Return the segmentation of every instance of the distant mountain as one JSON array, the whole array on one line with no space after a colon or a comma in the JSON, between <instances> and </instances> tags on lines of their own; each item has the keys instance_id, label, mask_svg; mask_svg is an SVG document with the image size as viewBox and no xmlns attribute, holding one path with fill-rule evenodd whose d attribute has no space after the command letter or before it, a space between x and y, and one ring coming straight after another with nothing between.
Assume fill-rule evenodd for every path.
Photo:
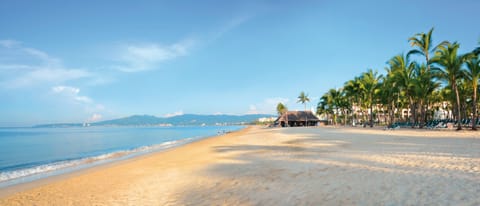
<instances>
[{"instance_id":1,"label":"distant mountain","mask_svg":"<svg viewBox=\"0 0 480 206\"><path fill-rule=\"evenodd\" d=\"M135 115L123 118L116 119L90 123L89 126L171 126L183 126L208 125L236 125L253 123L258 119L264 117L274 117L275 115L262 114L242 115L203 115L189 114L181 115L163 118L149 115ZM60 124L49 124L37 125L34 127L76 127L85 126L85 124L79 123L69 123L67 124L64 123Z\"/></svg>"},{"instance_id":2,"label":"distant mountain","mask_svg":"<svg viewBox=\"0 0 480 206\"><path fill-rule=\"evenodd\" d=\"M149 115L134 115L128 117L110 120L103 121L99 122L91 123L91 126L115 125L119 126L138 125L150 125L167 124L166 120L165 118L161 118Z\"/></svg>"},{"instance_id":3,"label":"distant mountain","mask_svg":"<svg viewBox=\"0 0 480 206\"><path fill-rule=\"evenodd\" d=\"M58 128L75 127L80 127L84 125L81 123L57 123L55 124L42 124L33 126L33 127L38 128Z\"/></svg>"}]
</instances>

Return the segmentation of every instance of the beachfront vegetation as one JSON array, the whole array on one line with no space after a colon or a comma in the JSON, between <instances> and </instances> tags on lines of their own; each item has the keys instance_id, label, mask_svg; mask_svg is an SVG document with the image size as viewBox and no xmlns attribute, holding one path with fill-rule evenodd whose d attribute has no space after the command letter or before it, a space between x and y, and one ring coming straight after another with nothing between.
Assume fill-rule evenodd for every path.
<instances>
[{"instance_id":1,"label":"beachfront vegetation","mask_svg":"<svg viewBox=\"0 0 480 206\"><path fill-rule=\"evenodd\" d=\"M335 124L342 121L344 125L360 123L371 126L382 123L391 126L400 124L410 127L422 128L426 126L431 127L438 126L431 123L449 123L456 124L458 130L462 129L462 125L471 127L474 131L478 122L478 96L480 73L479 48L465 54L459 54L460 43L444 41L437 45L433 45L432 40L433 28L426 33L418 33L408 39L413 49L406 54L399 54L388 60L385 70L386 74L379 74L377 70L369 69L345 83L342 88L331 89L322 96L317 106L318 115L324 115ZM443 122L431 121L435 118L447 120Z\"/></svg>"},{"instance_id":2,"label":"beachfront vegetation","mask_svg":"<svg viewBox=\"0 0 480 206\"><path fill-rule=\"evenodd\" d=\"M286 112L288 111L288 109L284 104L280 102L279 104L278 102L276 109L279 116L280 116Z\"/></svg>"},{"instance_id":3,"label":"beachfront vegetation","mask_svg":"<svg viewBox=\"0 0 480 206\"><path fill-rule=\"evenodd\" d=\"M305 112L306 110L306 103L310 101L309 96L308 98L308 94L304 94L306 93L302 91L298 97L298 99L297 103L299 103L299 102L303 104L304 104L305 111L304 109ZM307 116L305 116L305 126L307 126Z\"/></svg>"}]
</instances>

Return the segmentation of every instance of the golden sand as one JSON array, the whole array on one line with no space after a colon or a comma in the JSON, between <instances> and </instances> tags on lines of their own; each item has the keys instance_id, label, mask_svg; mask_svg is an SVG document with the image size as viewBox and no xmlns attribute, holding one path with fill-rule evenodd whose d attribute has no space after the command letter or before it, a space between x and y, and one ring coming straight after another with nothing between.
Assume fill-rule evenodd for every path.
<instances>
[{"instance_id":1,"label":"golden sand","mask_svg":"<svg viewBox=\"0 0 480 206\"><path fill-rule=\"evenodd\" d=\"M242 131L203 140L182 146L168 151L151 154L116 163L29 184L1 190L0 205L480 205L480 132L426 131L410 130L384 131L376 129L354 128L287 128L265 129L257 127L252 127Z\"/></svg>"}]
</instances>

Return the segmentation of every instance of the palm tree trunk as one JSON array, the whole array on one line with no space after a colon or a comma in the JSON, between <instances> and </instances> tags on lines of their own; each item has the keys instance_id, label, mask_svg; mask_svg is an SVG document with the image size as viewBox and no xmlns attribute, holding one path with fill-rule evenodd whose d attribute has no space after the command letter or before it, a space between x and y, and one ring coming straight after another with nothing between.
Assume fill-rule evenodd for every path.
<instances>
[{"instance_id":1,"label":"palm tree trunk","mask_svg":"<svg viewBox=\"0 0 480 206\"><path fill-rule=\"evenodd\" d=\"M285 127L289 127L288 113L288 109L286 112L286 123Z\"/></svg>"},{"instance_id":2,"label":"palm tree trunk","mask_svg":"<svg viewBox=\"0 0 480 206\"><path fill-rule=\"evenodd\" d=\"M348 120L347 116L348 118L347 114L348 116L348 110L344 109L344 126L347 126L347 118Z\"/></svg>"},{"instance_id":3,"label":"palm tree trunk","mask_svg":"<svg viewBox=\"0 0 480 206\"><path fill-rule=\"evenodd\" d=\"M410 105L410 122L412 125L411 124L412 129L414 127L415 115L415 111L413 99L412 97L409 97Z\"/></svg>"},{"instance_id":4,"label":"palm tree trunk","mask_svg":"<svg viewBox=\"0 0 480 206\"><path fill-rule=\"evenodd\" d=\"M370 121L369 119L370 123L370 127L373 127L373 103L370 103Z\"/></svg>"},{"instance_id":5,"label":"palm tree trunk","mask_svg":"<svg viewBox=\"0 0 480 206\"><path fill-rule=\"evenodd\" d=\"M383 111L384 119L384 124L388 125L388 121L389 123L387 115L389 115L389 112L387 107L387 111Z\"/></svg>"},{"instance_id":6,"label":"palm tree trunk","mask_svg":"<svg viewBox=\"0 0 480 206\"><path fill-rule=\"evenodd\" d=\"M305 118L305 127L307 127L307 117L306 108L306 104L304 104Z\"/></svg>"},{"instance_id":7,"label":"palm tree trunk","mask_svg":"<svg viewBox=\"0 0 480 206\"><path fill-rule=\"evenodd\" d=\"M419 122L419 128L423 128L425 120L424 106L424 102L425 101L421 100L419 102L420 113Z\"/></svg>"},{"instance_id":8,"label":"palm tree trunk","mask_svg":"<svg viewBox=\"0 0 480 206\"><path fill-rule=\"evenodd\" d=\"M395 119L395 104L392 100L391 104L390 119L390 125L391 127L394 123Z\"/></svg>"},{"instance_id":9,"label":"palm tree trunk","mask_svg":"<svg viewBox=\"0 0 480 206\"><path fill-rule=\"evenodd\" d=\"M459 93L458 89L456 85L456 81L453 81L452 86L456 94L457 110L457 114L458 112L457 117L458 123L457 130L461 130L462 129L461 120L462 120L461 117L461 107Z\"/></svg>"},{"instance_id":10,"label":"palm tree trunk","mask_svg":"<svg viewBox=\"0 0 480 206\"><path fill-rule=\"evenodd\" d=\"M473 87L474 91L473 91L472 112L473 112L472 119L472 130L477 130L476 126L477 114L477 109L476 111L477 105L477 86L474 82Z\"/></svg>"},{"instance_id":11,"label":"palm tree trunk","mask_svg":"<svg viewBox=\"0 0 480 206\"><path fill-rule=\"evenodd\" d=\"M422 108L422 123L424 127L427 123L429 119L428 118L428 99L426 102L425 100Z\"/></svg>"}]
</instances>

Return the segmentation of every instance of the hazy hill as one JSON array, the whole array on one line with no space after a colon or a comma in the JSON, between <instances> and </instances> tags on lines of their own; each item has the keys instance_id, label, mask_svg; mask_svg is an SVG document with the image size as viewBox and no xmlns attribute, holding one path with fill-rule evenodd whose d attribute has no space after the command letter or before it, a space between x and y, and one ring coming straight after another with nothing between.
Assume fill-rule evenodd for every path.
<instances>
[{"instance_id":1,"label":"hazy hill","mask_svg":"<svg viewBox=\"0 0 480 206\"><path fill-rule=\"evenodd\" d=\"M259 118L266 117L274 117L275 115L262 114L244 115L203 115L189 114L180 115L171 117L158 117L150 115L135 115L123 118L116 119L90 123L90 126L144 126L167 125L179 126L186 125L211 125L224 124L231 125L246 124L251 123L255 121ZM83 123L75 123L69 124L61 123L59 124L49 124L37 125L34 127L54 127L83 126Z\"/></svg>"}]
</instances>

